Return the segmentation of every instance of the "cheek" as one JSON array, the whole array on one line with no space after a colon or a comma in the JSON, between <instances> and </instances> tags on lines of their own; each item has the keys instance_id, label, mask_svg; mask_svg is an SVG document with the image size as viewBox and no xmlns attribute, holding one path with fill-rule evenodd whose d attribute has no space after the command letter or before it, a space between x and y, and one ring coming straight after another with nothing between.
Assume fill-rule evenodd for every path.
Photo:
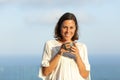
<instances>
[{"instance_id":1,"label":"cheek","mask_svg":"<svg viewBox=\"0 0 120 80\"><path fill-rule=\"evenodd\" d=\"M63 31L61 28L61 33L62 35Z\"/></svg>"},{"instance_id":2,"label":"cheek","mask_svg":"<svg viewBox=\"0 0 120 80\"><path fill-rule=\"evenodd\" d=\"M73 30L72 33L75 34L75 30Z\"/></svg>"},{"instance_id":3,"label":"cheek","mask_svg":"<svg viewBox=\"0 0 120 80\"><path fill-rule=\"evenodd\" d=\"M65 33L66 31L67 30L61 29L61 33Z\"/></svg>"},{"instance_id":4,"label":"cheek","mask_svg":"<svg viewBox=\"0 0 120 80\"><path fill-rule=\"evenodd\" d=\"M63 36L65 32L65 31L61 29L61 35Z\"/></svg>"}]
</instances>

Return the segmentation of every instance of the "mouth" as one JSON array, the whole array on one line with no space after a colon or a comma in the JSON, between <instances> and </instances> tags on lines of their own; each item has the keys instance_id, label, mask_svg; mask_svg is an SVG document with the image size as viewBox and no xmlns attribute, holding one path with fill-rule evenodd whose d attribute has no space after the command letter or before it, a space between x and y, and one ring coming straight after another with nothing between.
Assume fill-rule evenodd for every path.
<instances>
[{"instance_id":1,"label":"mouth","mask_svg":"<svg viewBox=\"0 0 120 80\"><path fill-rule=\"evenodd\" d=\"M70 37L72 35L68 34L65 34L65 37Z\"/></svg>"}]
</instances>

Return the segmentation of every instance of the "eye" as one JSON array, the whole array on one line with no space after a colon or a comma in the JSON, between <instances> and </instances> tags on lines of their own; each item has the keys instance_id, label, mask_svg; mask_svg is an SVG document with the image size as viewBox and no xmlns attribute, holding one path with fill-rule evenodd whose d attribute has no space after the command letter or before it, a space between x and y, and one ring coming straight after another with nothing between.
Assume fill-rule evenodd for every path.
<instances>
[{"instance_id":1,"label":"eye","mask_svg":"<svg viewBox=\"0 0 120 80\"><path fill-rule=\"evenodd\" d=\"M67 28L67 26L63 26L63 29Z\"/></svg>"},{"instance_id":2,"label":"eye","mask_svg":"<svg viewBox=\"0 0 120 80\"><path fill-rule=\"evenodd\" d=\"M70 29L73 29L75 27L71 26Z\"/></svg>"}]
</instances>

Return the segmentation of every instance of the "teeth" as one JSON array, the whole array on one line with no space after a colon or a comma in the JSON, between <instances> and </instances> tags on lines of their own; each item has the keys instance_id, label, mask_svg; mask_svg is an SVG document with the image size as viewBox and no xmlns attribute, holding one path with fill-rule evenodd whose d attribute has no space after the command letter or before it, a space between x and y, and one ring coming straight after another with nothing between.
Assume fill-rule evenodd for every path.
<instances>
[{"instance_id":1,"label":"teeth","mask_svg":"<svg viewBox=\"0 0 120 80\"><path fill-rule=\"evenodd\" d=\"M67 36L71 36L68 34L64 35Z\"/></svg>"}]
</instances>

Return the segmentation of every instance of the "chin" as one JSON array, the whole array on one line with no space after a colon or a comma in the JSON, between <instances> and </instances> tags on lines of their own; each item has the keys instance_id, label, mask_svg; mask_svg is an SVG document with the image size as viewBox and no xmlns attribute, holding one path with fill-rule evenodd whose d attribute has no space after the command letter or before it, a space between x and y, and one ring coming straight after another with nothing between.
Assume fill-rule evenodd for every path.
<instances>
[{"instance_id":1,"label":"chin","mask_svg":"<svg viewBox=\"0 0 120 80\"><path fill-rule=\"evenodd\" d=\"M65 41L70 41L71 39L72 38L67 39L69 38L65 39Z\"/></svg>"},{"instance_id":2,"label":"chin","mask_svg":"<svg viewBox=\"0 0 120 80\"><path fill-rule=\"evenodd\" d=\"M69 37L64 37L64 38L65 41L69 41L73 38Z\"/></svg>"}]
</instances>

